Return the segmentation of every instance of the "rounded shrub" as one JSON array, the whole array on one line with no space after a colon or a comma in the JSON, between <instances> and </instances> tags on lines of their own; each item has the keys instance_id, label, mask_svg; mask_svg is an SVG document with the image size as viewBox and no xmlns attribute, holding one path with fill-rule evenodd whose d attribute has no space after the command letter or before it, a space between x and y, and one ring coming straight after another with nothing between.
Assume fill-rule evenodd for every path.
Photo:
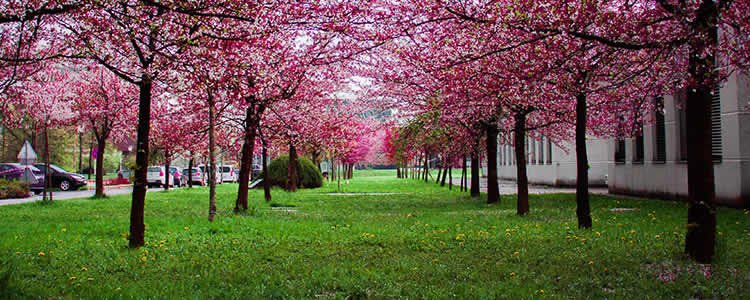
<instances>
[{"instance_id":1,"label":"rounded shrub","mask_svg":"<svg viewBox=\"0 0 750 300\"><path fill-rule=\"evenodd\" d=\"M304 188L317 188L322 186L323 182L323 178L321 173L315 165L307 158L300 156L297 160L298 164L297 168L299 176L298 177L298 186ZM272 160L268 167L269 177L271 184L284 187L287 180L288 166L289 159L288 155L283 155Z\"/></svg>"}]
</instances>

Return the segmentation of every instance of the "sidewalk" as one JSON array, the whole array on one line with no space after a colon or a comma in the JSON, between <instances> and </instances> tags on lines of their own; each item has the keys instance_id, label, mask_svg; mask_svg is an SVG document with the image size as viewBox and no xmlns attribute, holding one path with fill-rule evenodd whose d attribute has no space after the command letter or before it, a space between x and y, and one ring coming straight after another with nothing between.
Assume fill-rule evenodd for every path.
<instances>
[{"instance_id":1,"label":"sidewalk","mask_svg":"<svg viewBox=\"0 0 750 300\"><path fill-rule=\"evenodd\" d=\"M539 194L562 193L575 193L576 191L575 187L557 187L542 185L529 184L529 194ZM515 181L499 179L498 182L500 195L509 195L517 193L517 185ZM596 194L609 194L607 188L603 187L589 187L589 193ZM487 192L487 177L480 177L480 192ZM460 177L456 178L454 177L452 181L453 185L457 187L460 186Z\"/></svg>"},{"instance_id":2,"label":"sidewalk","mask_svg":"<svg viewBox=\"0 0 750 300\"><path fill-rule=\"evenodd\" d=\"M53 201L71 199L84 198L91 197L95 194L95 190L93 189L84 190L70 191L64 192L60 191L52 192ZM38 195L33 195L30 197L24 198L4 199L0 200L0 206L27 203L37 201L41 201L44 195L40 194ZM132 187L131 183L126 185L121 185L105 186L105 195L113 195L128 194L132 192Z\"/></svg>"}]
</instances>

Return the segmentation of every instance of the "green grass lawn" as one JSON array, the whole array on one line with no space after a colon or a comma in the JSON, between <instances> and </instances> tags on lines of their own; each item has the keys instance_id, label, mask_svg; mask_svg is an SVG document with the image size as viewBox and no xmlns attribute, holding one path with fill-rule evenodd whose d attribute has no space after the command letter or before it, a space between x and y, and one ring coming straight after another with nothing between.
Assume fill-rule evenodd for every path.
<instances>
[{"instance_id":1,"label":"green grass lawn","mask_svg":"<svg viewBox=\"0 0 750 300\"><path fill-rule=\"evenodd\" d=\"M693 264L682 254L686 212L685 204L652 200L618 199L593 195L591 201L595 227L589 231L576 229L574 195L531 196L531 214L525 217L515 216L515 196L504 196L501 204L488 206L457 191L412 180L397 180L394 171L360 171L349 184L342 182L341 191L348 194L330 195L338 190L332 182L322 188L291 193L275 190L272 204L262 202L262 190L251 191L252 209L246 214L234 215L232 211L237 185L223 184L218 189L219 215L214 223L207 222L208 189L199 188L149 193L146 204L147 246L140 249L127 249L130 196L117 196L102 200L89 199L58 201L51 205L29 204L0 207L0 292L3 296L79 298L151 297L164 298L315 298L378 297L443 298L528 298L540 296L558 298L689 298L693 297L750 298L750 217L747 211L719 208L717 260L710 268ZM631 212L609 212L614 207L638 208Z\"/></svg>"}]
</instances>

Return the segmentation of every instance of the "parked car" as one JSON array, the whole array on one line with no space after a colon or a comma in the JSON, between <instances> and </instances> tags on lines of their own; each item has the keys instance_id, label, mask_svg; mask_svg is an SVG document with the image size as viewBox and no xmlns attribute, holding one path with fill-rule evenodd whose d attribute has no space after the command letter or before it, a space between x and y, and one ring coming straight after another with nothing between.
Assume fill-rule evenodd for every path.
<instances>
[{"instance_id":1,"label":"parked car","mask_svg":"<svg viewBox=\"0 0 750 300\"><path fill-rule=\"evenodd\" d=\"M209 167L205 165L199 165L198 167L201 171L205 183L208 184L209 180L207 171L206 171ZM222 177L218 167L215 170L215 175L217 185L222 183Z\"/></svg>"},{"instance_id":2,"label":"parked car","mask_svg":"<svg viewBox=\"0 0 750 300\"><path fill-rule=\"evenodd\" d=\"M206 185L206 180L201 169L197 168L193 168L192 170L186 168L182 170L182 173L185 174L186 178L185 182L188 183L187 174L192 173L191 177L192 181L192 184L196 184L201 185L201 186Z\"/></svg>"},{"instance_id":3,"label":"parked car","mask_svg":"<svg viewBox=\"0 0 750 300\"><path fill-rule=\"evenodd\" d=\"M147 185L150 187L154 186L161 187L166 184L166 174L164 166L150 166L147 170ZM172 186L174 185L174 181L168 185Z\"/></svg>"},{"instance_id":4,"label":"parked car","mask_svg":"<svg viewBox=\"0 0 750 300\"><path fill-rule=\"evenodd\" d=\"M220 177L217 176L217 179L221 178L221 180L219 181L226 182L236 182L234 169L230 166L226 165L220 165L216 167L219 169Z\"/></svg>"},{"instance_id":5,"label":"parked car","mask_svg":"<svg viewBox=\"0 0 750 300\"><path fill-rule=\"evenodd\" d=\"M40 194L45 189L45 178L43 172L35 167L30 165L23 165L16 163L0 163L0 178L11 180L21 180L27 182L29 185L29 189L36 194Z\"/></svg>"},{"instance_id":6,"label":"parked car","mask_svg":"<svg viewBox=\"0 0 750 300\"><path fill-rule=\"evenodd\" d=\"M87 183L86 177L82 175L69 172L63 169L56 165L50 164L50 168L51 186L56 187L63 191L76 190L83 186L85 186ZM46 173L46 164L38 163L33 165L40 170L43 174Z\"/></svg>"}]
</instances>

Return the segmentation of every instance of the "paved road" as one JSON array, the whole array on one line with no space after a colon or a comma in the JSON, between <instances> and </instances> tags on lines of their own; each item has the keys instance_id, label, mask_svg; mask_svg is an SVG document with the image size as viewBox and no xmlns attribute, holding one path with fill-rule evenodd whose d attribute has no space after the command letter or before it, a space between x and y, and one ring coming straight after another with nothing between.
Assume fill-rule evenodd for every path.
<instances>
[{"instance_id":1,"label":"paved road","mask_svg":"<svg viewBox=\"0 0 750 300\"><path fill-rule=\"evenodd\" d=\"M69 191L65 192L59 191L53 193L53 200L61 200L92 197L96 191L92 190ZM8 199L0 200L0 206L25 203L37 201L41 201L43 196L41 195L36 195L26 198ZM132 190L132 186L118 186L116 187L105 187L105 194L109 195L131 194ZM149 191L158 191L163 190L160 188L150 188Z\"/></svg>"}]
</instances>

